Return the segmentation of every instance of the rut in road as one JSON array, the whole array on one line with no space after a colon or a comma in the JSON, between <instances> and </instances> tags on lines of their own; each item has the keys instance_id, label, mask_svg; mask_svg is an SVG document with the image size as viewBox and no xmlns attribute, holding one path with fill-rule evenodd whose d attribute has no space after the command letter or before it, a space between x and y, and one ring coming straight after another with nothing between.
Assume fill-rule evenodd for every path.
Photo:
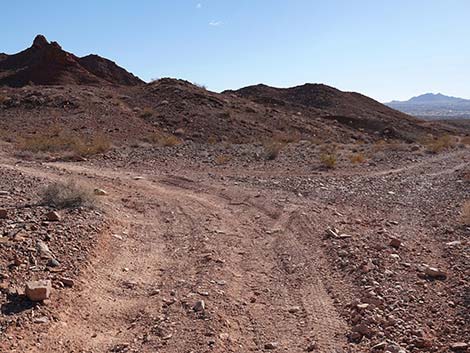
<instances>
[{"instance_id":1,"label":"rut in road","mask_svg":"<svg viewBox=\"0 0 470 353\"><path fill-rule=\"evenodd\" d=\"M268 202L232 202L226 191L222 192L212 185L208 192L201 192L201 185L191 185L191 181L165 178L160 182L149 180L134 180L133 175L106 170L56 163L46 171L39 171L44 176L56 177L58 171L70 172L77 177L90 179L110 192L104 209L114 221L110 234L105 235L97 249L97 257L84 276L82 289L72 294L60 317L42 343L41 351L100 352L120 351L153 352L228 352L261 351L267 342L278 342L278 351L291 352L303 351L314 342L321 352L339 352L344 345L346 325L340 318L323 285L322 278L325 274L316 267L321 259L320 234L316 234L307 216L296 206L288 206L284 209L273 209ZM207 310L203 313L193 312L192 307L198 300L204 300ZM241 195L238 189L234 194L237 199L250 200L252 194ZM319 240L306 249L303 237ZM33 173L32 169L23 167L23 171ZM296 306L294 313L288 311ZM111 235L120 235L122 240Z\"/></svg>"}]
</instances>

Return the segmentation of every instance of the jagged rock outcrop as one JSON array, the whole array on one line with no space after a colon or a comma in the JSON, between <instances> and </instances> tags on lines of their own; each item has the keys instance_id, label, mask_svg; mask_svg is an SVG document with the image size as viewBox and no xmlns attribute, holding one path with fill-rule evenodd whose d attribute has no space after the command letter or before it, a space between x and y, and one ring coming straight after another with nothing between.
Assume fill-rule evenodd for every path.
<instances>
[{"instance_id":1,"label":"jagged rock outcrop","mask_svg":"<svg viewBox=\"0 0 470 353\"><path fill-rule=\"evenodd\" d=\"M95 55L80 58L66 51L56 42L50 42L42 35L37 35L31 47L19 53L11 55L0 54L0 85L16 87L21 87L29 84L44 85L65 85L69 84L88 85L112 84L121 85L136 85L144 83L140 79L128 72L111 61Z\"/></svg>"}]
</instances>

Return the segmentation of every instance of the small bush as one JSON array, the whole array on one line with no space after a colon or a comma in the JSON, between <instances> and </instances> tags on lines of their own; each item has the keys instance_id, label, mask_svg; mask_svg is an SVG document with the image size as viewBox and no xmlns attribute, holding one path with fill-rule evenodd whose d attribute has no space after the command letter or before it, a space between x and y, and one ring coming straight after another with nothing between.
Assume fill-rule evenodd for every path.
<instances>
[{"instance_id":1,"label":"small bush","mask_svg":"<svg viewBox=\"0 0 470 353\"><path fill-rule=\"evenodd\" d=\"M281 143L286 144L299 142L301 140L301 136L300 133L296 132L279 132L281 133L277 133L273 136L273 140L278 142Z\"/></svg>"},{"instance_id":2,"label":"small bush","mask_svg":"<svg viewBox=\"0 0 470 353\"><path fill-rule=\"evenodd\" d=\"M41 200L43 205L59 208L94 207L96 200L92 191L92 190L82 185L71 179L64 182L53 182L43 189L40 194Z\"/></svg>"},{"instance_id":3,"label":"small bush","mask_svg":"<svg viewBox=\"0 0 470 353\"><path fill-rule=\"evenodd\" d=\"M10 99L7 96L0 94L0 105L2 105Z\"/></svg>"},{"instance_id":4,"label":"small bush","mask_svg":"<svg viewBox=\"0 0 470 353\"><path fill-rule=\"evenodd\" d=\"M426 139L423 143L428 151L435 154L451 148L454 148L456 145L456 139L451 136L447 134L442 136L438 138L430 138Z\"/></svg>"},{"instance_id":5,"label":"small bush","mask_svg":"<svg viewBox=\"0 0 470 353\"><path fill-rule=\"evenodd\" d=\"M164 136L160 141L160 144L165 147L173 147L178 145L181 144L181 140L175 136L173 135L166 135L168 136Z\"/></svg>"},{"instance_id":6,"label":"small bush","mask_svg":"<svg viewBox=\"0 0 470 353\"><path fill-rule=\"evenodd\" d=\"M366 159L364 155L360 153L357 153L350 156L350 161L354 164L359 164L364 163Z\"/></svg>"},{"instance_id":7,"label":"small bush","mask_svg":"<svg viewBox=\"0 0 470 353\"><path fill-rule=\"evenodd\" d=\"M470 225L470 200L466 200L468 201L465 201L463 206L462 207L462 221L464 225Z\"/></svg>"},{"instance_id":8,"label":"small bush","mask_svg":"<svg viewBox=\"0 0 470 353\"><path fill-rule=\"evenodd\" d=\"M387 144L385 140L381 139L382 140L377 140L373 145L372 149L376 152L382 151L386 149L386 144Z\"/></svg>"},{"instance_id":9,"label":"small bush","mask_svg":"<svg viewBox=\"0 0 470 353\"><path fill-rule=\"evenodd\" d=\"M154 113L153 109L149 108L145 108L140 114L140 117L143 118L148 118L152 117Z\"/></svg>"},{"instance_id":10,"label":"small bush","mask_svg":"<svg viewBox=\"0 0 470 353\"><path fill-rule=\"evenodd\" d=\"M276 141L269 141L264 144L264 154L266 159L269 160L274 160L278 157L280 152L285 145L284 143Z\"/></svg>"},{"instance_id":11,"label":"small bush","mask_svg":"<svg viewBox=\"0 0 470 353\"><path fill-rule=\"evenodd\" d=\"M74 147L74 152L81 156L88 156L107 152L111 147L111 143L109 139L105 135L101 134L96 134L89 142L85 142L79 139Z\"/></svg>"},{"instance_id":12,"label":"small bush","mask_svg":"<svg viewBox=\"0 0 470 353\"><path fill-rule=\"evenodd\" d=\"M213 145L217 143L217 138L213 136L209 136L211 137L208 137L207 142L208 144Z\"/></svg>"},{"instance_id":13,"label":"small bush","mask_svg":"<svg viewBox=\"0 0 470 353\"><path fill-rule=\"evenodd\" d=\"M182 142L179 138L174 135L161 133L162 132L157 132L151 134L147 136L146 141L152 144L164 147L173 147L178 145L182 143Z\"/></svg>"},{"instance_id":14,"label":"small bush","mask_svg":"<svg viewBox=\"0 0 470 353\"><path fill-rule=\"evenodd\" d=\"M215 163L218 165L223 165L228 163L231 159L231 157L227 155L220 155L215 158Z\"/></svg>"},{"instance_id":15,"label":"small bush","mask_svg":"<svg viewBox=\"0 0 470 353\"><path fill-rule=\"evenodd\" d=\"M193 84L199 88L206 90L207 90L207 86L203 84L201 84L194 82Z\"/></svg>"},{"instance_id":16,"label":"small bush","mask_svg":"<svg viewBox=\"0 0 470 353\"><path fill-rule=\"evenodd\" d=\"M82 137L72 135L61 130L59 131L55 128L51 128L50 130L44 133L40 133L24 137L20 137L17 142L17 147L20 151L36 153L59 153L68 152L80 156L88 156L106 152L111 148L111 141L103 134L97 134L88 140Z\"/></svg>"},{"instance_id":17,"label":"small bush","mask_svg":"<svg viewBox=\"0 0 470 353\"><path fill-rule=\"evenodd\" d=\"M42 134L35 134L35 135L24 137L20 137L18 140L17 147L23 151L27 151L35 153L44 152L60 152L64 151L73 150L77 144L77 140L75 138L56 135Z\"/></svg>"},{"instance_id":18,"label":"small bush","mask_svg":"<svg viewBox=\"0 0 470 353\"><path fill-rule=\"evenodd\" d=\"M336 153L322 153L320 156L320 160L323 166L328 167L326 168L332 169L336 167L337 161L337 157Z\"/></svg>"}]
</instances>

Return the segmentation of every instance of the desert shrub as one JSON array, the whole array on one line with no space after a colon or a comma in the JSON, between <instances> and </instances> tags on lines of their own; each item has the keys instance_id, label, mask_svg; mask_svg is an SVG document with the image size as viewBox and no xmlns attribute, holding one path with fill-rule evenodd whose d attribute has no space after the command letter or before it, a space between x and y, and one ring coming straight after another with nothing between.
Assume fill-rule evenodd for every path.
<instances>
[{"instance_id":1,"label":"desert shrub","mask_svg":"<svg viewBox=\"0 0 470 353\"><path fill-rule=\"evenodd\" d=\"M385 150L387 148L385 147L387 143L385 140L382 139L377 141L373 144L372 150L376 152Z\"/></svg>"},{"instance_id":2,"label":"desert shrub","mask_svg":"<svg viewBox=\"0 0 470 353\"><path fill-rule=\"evenodd\" d=\"M264 153L265 159L270 160L274 160L278 157L280 152L285 145L284 143L278 141L273 140L265 142L264 147Z\"/></svg>"},{"instance_id":3,"label":"desert shrub","mask_svg":"<svg viewBox=\"0 0 470 353\"><path fill-rule=\"evenodd\" d=\"M428 138L426 139L422 142L426 148L430 153L438 153L448 149L453 148L456 146L456 142L455 138L447 134L441 136L437 138Z\"/></svg>"},{"instance_id":4,"label":"desert shrub","mask_svg":"<svg viewBox=\"0 0 470 353\"><path fill-rule=\"evenodd\" d=\"M312 136L306 139L312 144L315 145L321 145L324 141L318 137L316 136Z\"/></svg>"},{"instance_id":5,"label":"desert shrub","mask_svg":"<svg viewBox=\"0 0 470 353\"><path fill-rule=\"evenodd\" d=\"M336 145L332 144L328 144L321 147L320 152L320 161L322 165L329 169L335 168L337 163L338 158L337 149Z\"/></svg>"},{"instance_id":6,"label":"desert shrub","mask_svg":"<svg viewBox=\"0 0 470 353\"><path fill-rule=\"evenodd\" d=\"M470 200L466 200L468 201L465 201L462 207L462 221L464 225L470 225Z\"/></svg>"},{"instance_id":7,"label":"desert shrub","mask_svg":"<svg viewBox=\"0 0 470 353\"><path fill-rule=\"evenodd\" d=\"M355 153L350 156L350 161L354 164L359 164L364 163L366 159L364 155L361 153Z\"/></svg>"},{"instance_id":8,"label":"desert shrub","mask_svg":"<svg viewBox=\"0 0 470 353\"><path fill-rule=\"evenodd\" d=\"M231 159L231 157L227 155L220 155L215 158L215 163L218 165L223 165L228 163Z\"/></svg>"},{"instance_id":9,"label":"desert shrub","mask_svg":"<svg viewBox=\"0 0 470 353\"><path fill-rule=\"evenodd\" d=\"M58 208L68 208L89 207L93 207L97 202L91 189L79 183L72 179L68 179L70 180L54 182L50 184L41 191L40 196L42 204Z\"/></svg>"},{"instance_id":10,"label":"desert shrub","mask_svg":"<svg viewBox=\"0 0 470 353\"><path fill-rule=\"evenodd\" d=\"M337 155L334 153L322 153L320 156L320 160L322 165L330 169L335 168L335 167L337 163Z\"/></svg>"},{"instance_id":11,"label":"desert shrub","mask_svg":"<svg viewBox=\"0 0 470 353\"><path fill-rule=\"evenodd\" d=\"M71 150L78 144L75 138L56 135L52 135L45 133L47 134L37 134L29 136L23 137L19 137L17 145L18 149L35 153L42 152L58 152L62 151Z\"/></svg>"},{"instance_id":12,"label":"desert shrub","mask_svg":"<svg viewBox=\"0 0 470 353\"><path fill-rule=\"evenodd\" d=\"M273 136L273 140L283 144L294 143L298 142L302 139L300 133L296 132L278 132Z\"/></svg>"},{"instance_id":13,"label":"desert shrub","mask_svg":"<svg viewBox=\"0 0 470 353\"><path fill-rule=\"evenodd\" d=\"M109 139L103 134L97 134L89 141L77 140L73 152L81 156L88 156L107 152L111 147L111 143Z\"/></svg>"},{"instance_id":14,"label":"desert shrub","mask_svg":"<svg viewBox=\"0 0 470 353\"><path fill-rule=\"evenodd\" d=\"M143 118L148 118L152 117L154 113L153 109L149 108L144 108L140 114L140 117Z\"/></svg>"},{"instance_id":15,"label":"desert shrub","mask_svg":"<svg viewBox=\"0 0 470 353\"><path fill-rule=\"evenodd\" d=\"M7 95L0 94L0 105L2 105L9 100L9 97L5 96Z\"/></svg>"},{"instance_id":16,"label":"desert shrub","mask_svg":"<svg viewBox=\"0 0 470 353\"><path fill-rule=\"evenodd\" d=\"M193 84L199 88L206 90L207 90L207 89L206 85L202 84L201 84L194 82Z\"/></svg>"},{"instance_id":17,"label":"desert shrub","mask_svg":"<svg viewBox=\"0 0 470 353\"><path fill-rule=\"evenodd\" d=\"M217 138L213 136L209 136L211 137L208 137L207 142L208 144L213 145L217 143Z\"/></svg>"},{"instance_id":18,"label":"desert shrub","mask_svg":"<svg viewBox=\"0 0 470 353\"><path fill-rule=\"evenodd\" d=\"M111 141L103 134L97 134L89 139L82 137L72 135L61 130L57 131L55 126L48 131L45 132L18 138L17 147L20 151L36 153L60 153L67 152L81 156L87 156L107 152L111 147Z\"/></svg>"},{"instance_id":19,"label":"desert shrub","mask_svg":"<svg viewBox=\"0 0 470 353\"><path fill-rule=\"evenodd\" d=\"M156 132L148 135L145 139L145 141L150 143L156 145L164 147L173 147L178 145L182 143L182 141L177 137L175 135L167 134L160 132Z\"/></svg>"},{"instance_id":20,"label":"desert shrub","mask_svg":"<svg viewBox=\"0 0 470 353\"><path fill-rule=\"evenodd\" d=\"M163 139L160 140L160 144L165 147L172 147L181 144L181 140L175 136L173 135L167 135L161 138Z\"/></svg>"}]
</instances>

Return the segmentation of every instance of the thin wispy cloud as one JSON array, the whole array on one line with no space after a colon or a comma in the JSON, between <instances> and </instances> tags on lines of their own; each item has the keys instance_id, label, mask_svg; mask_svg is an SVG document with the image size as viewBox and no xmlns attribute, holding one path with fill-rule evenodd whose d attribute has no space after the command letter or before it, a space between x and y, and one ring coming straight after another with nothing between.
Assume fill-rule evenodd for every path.
<instances>
[{"instance_id":1,"label":"thin wispy cloud","mask_svg":"<svg viewBox=\"0 0 470 353\"><path fill-rule=\"evenodd\" d=\"M212 20L214 21L210 21L209 24L210 26L217 27L222 25L223 23L222 21L218 21Z\"/></svg>"},{"instance_id":2,"label":"thin wispy cloud","mask_svg":"<svg viewBox=\"0 0 470 353\"><path fill-rule=\"evenodd\" d=\"M202 4L200 3L199 2L196 6L197 9L201 9L202 8Z\"/></svg>"}]
</instances>

